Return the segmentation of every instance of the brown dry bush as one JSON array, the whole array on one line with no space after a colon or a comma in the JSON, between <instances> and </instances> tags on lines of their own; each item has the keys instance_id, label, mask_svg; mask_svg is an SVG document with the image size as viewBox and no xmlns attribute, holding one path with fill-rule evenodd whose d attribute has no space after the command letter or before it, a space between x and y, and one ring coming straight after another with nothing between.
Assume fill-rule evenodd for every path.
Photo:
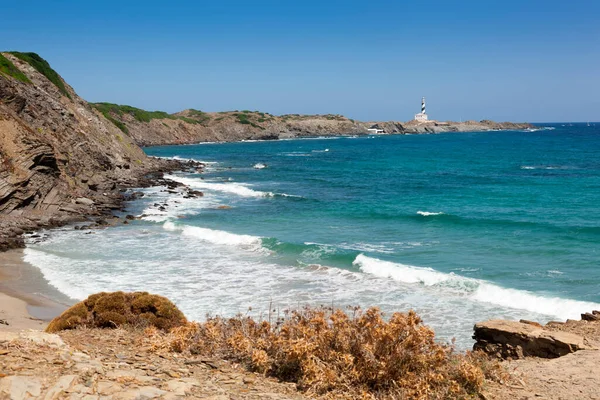
<instances>
[{"instance_id":1,"label":"brown dry bush","mask_svg":"<svg viewBox=\"0 0 600 400\"><path fill-rule=\"evenodd\" d=\"M124 326L143 327L152 326L166 331L172 328L181 326L187 323L185 316L171 301L164 297L143 292L135 292L131 293L117 292L107 293L103 292L90 296L85 300L73 306L51 321L45 331L50 332L56 332L67 329L74 329L80 327L97 328L115 328Z\"/></svg>"},{"instance_id":2,"label":"brown dry bush","mask_svg":"<svg viewBox=\"0 0 600 400\"><path fill-rule=\"evenodd\" d=\"M335 398L395 398L425 399L446 398L450 399L476 397L481 391L487 371L494 371L497 365L485 364L480 355L469 353L463 355L454 353L451 347L437 343L432 330L421 323L421 319L412 311L406 314L395 313L386 321L378 308L371 308L363 312L356 307L352 316L339 309L306 309L293 311L273 324L266 321L258 322L244 316L228 319L219 317L209 318L205 323L195 323L174 329L168 337L157 335L149 340L173 351L224 358L241 363L252 370L287 381L296 382L299 389L311 395ZM489 378L501 373L501 366Z\"/></svg>"}]
</instances>

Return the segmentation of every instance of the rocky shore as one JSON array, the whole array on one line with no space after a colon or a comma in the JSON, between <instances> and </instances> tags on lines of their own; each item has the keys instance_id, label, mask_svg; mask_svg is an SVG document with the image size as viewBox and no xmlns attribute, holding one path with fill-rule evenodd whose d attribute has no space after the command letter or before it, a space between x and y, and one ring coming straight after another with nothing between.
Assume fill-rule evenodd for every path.
<instances>
[{"instance_id":1,"label":"rocky shore","mask_svg":"<svg viewBox=\"0 0 600 400\"><path fill-rule=\"evenodd\" d=\"M23 233L32 233L39 228L51 228L77 221L87 221L100 225L106 224L114 210L122 209L124 200L129 199L123 191L127 188L152 185L164 172L191 167L177 161L148 158L133 140L77 95L70 86L61 80L64 91L50 80L49 66L43 70L38 64L31 65L11 53L1 53L0 56L12 63L25 77L20 80L0 72L0 251L24 246Z\"/></svg>"}]
</instances>

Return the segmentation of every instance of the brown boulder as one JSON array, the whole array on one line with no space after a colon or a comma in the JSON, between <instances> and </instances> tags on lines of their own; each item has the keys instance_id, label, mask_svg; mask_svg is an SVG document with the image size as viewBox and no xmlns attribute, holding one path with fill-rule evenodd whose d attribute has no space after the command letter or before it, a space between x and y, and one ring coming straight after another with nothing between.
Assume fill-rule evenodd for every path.
<instances>
[{"instance_id":1,"label":"brown boulder","mask_svg":"<svg viewBox=\"0 0 600 400\"><path fill-rule=\"evenodd\" d=\"M578 335L566 332L555 332L530 324L513 321L499 320L492 320L475 324L473 338L477 341L474 345L474 350L482 350L491 355L501 358L522 358L526 356L531 356L545 358L556 358L580 350L590 348L584 344L584 338Z\"/></svg>"},{"instance_id":2,"label":"brown boulder","mask_svg":"<svg viewBox=\"0 0 600 400\"><path fill-rule=\"evenodd\" d=\"M581 319L587 321L600 321L600 314L594 313L583 313L585 314L581 314Z\"/></svg>"}]
</instances>

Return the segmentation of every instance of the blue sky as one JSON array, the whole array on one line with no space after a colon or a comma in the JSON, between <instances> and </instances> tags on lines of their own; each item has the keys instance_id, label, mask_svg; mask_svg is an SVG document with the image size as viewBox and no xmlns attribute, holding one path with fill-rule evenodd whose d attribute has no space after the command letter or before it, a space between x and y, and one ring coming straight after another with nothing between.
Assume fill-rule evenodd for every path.
<instances>
[{"instance_id":1,"label":"blue sky","mask_svg":"<svg viewBox=\"0 0 600 400\"><path fill-rule=\"evenodd\" d=\"M442 120L483 119L522 121L600 121L600 0L531 0L331 1L239 1L235 0L203 1L33 1L6 2L1 7L0 48L4 50L34 51L45 57L84 99L133 105L145 109L175 112L189 107L209 111L252 109L275 113L337 113L361 120L409 120L419 109L421 96L427 96L429 117Z\"/></svg>"}]
</instances>

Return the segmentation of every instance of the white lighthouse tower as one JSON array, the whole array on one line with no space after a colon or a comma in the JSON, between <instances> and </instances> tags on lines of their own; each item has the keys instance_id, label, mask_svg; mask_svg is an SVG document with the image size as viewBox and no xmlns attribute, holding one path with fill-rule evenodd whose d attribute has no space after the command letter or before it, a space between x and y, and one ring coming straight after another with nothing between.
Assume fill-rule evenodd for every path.
<instances>
[{"instance_id":1,"label":"white lighthouse tower","mask_svg":"<svg viewBox=\"0 0 600 400\"><path fill-rule=\"evenodd\" d=\"M421 108L421 112L415 115L414 120L417 121L421 122L428 121L428 117L426 113L426 108L425 97L422 98Z\"/></svg>"}]
</instances>

